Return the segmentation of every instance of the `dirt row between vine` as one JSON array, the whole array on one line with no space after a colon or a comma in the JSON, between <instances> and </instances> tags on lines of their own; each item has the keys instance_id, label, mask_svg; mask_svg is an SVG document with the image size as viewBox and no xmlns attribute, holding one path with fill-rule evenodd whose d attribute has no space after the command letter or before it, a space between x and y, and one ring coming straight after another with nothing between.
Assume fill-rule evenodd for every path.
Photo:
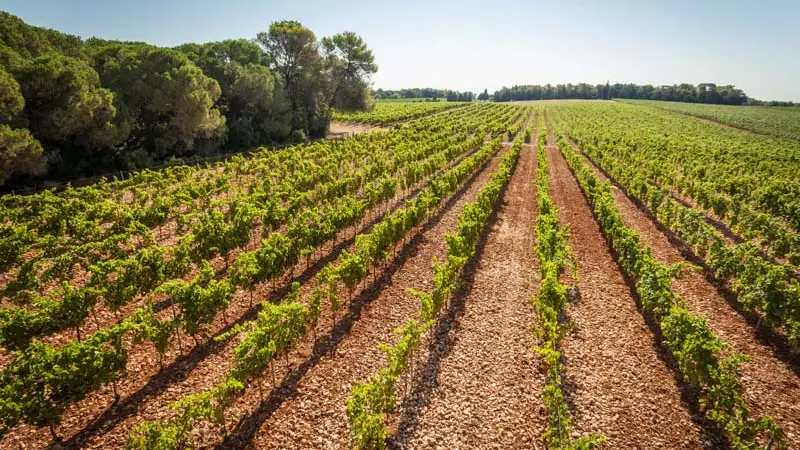
<instances>
[{"instance_id":1,"label":"dirt row between vine","mask_svg":"<svg viewBox=\"0 0 800 450\"><path fill-rule=\"evenodd\" d=\"M461 448L468 449L507 448L537 448L542 445L540 437L545 428L546 415L543 411L540 393L544 383L541 360L532 349L535 345L532 327L535 315L531 300L538 286L539 279L535 254L533 225L537 211L535 189L536 151L533 145L524 145L515 171L503 196L496 217L485 230L486 237L476 253L472 267L466 266L462 288L454 294L448 315L443 318L427 358L415 363L421 368L409 400L402 405L397 432L390 441L391 448Z\"/></svg>"},{"instance_id":2,"label":"dirt row between vine","mask_svg":"<svg viewBox=\"0 0 800 450\"><path fill-rule=\"evenodd\" d=\"M551 195L559 210L559 221L568 226L570 247L577 260L579 295L567 311L573 326L564 340L563 348L569 402L573 413L575 434L603 433L607 439L606 448L644 449L661 448L715 448L715 438L700 425L702 421L690 411L685 391L675 373L671 371L663 353L637 306L629 285L621 273L577 182L557 148L550 144L546 150L551 172Z\"/></svg>"},{"instance_id":3,"label":"dirt row between vine","mask_svg":"<svg viewBox=\"0 0 800 450\"><path fill-rule=\"evenodd\" d=\"M800 405L797 401L800 397L800 379L790 363L783 361L778 349L772 347L760 337L754 328L726 299L732 294L710 282L701 270L686 271L684 278L673 281L673 290L685 300L690 310L707 317L711 328L719 337L729 343L733 350L749 356L750 360L741 366L741 380L751 413L759 415L765 414L774 417L783 428L790 448L800 448ZM688 250L678 248L666 233L620 189L612 185L612 192L626 225L639 233L642 244L652 248L653 256L664 264L674 264L680 262L693 263L684 256ZM605 181L612 181L593 165L592 166L598 178Z\"/></svg>"},{"instance_id":4,"label":"dirt row between vine","mask_svg":"<svg viewBox=\"0 0 800 450\"><path fill-rule=\"evenodd\" d=\"M392 331L419 312L419 301L406 290L412 286L423 289L432 287L433 258L443 259L448 251L444 235L457 229L457 219L465 203L474 201L480 189L496 169L505 151L500 151L467 187L464 193L446 207L438 218L430 223L427 230L415 237L383 275L383 280L356 294L354 303L362 306L351 312L355 319L342 331L346 333L335 348L298 376L274 398L258 404L255 412L245 417L231 436L217 448L346 448L349 438L345 406L351 387L374 373L386 363L385 354L377 347L382 342L394 344L399 336Z\"/></svg>"}]
</instances>

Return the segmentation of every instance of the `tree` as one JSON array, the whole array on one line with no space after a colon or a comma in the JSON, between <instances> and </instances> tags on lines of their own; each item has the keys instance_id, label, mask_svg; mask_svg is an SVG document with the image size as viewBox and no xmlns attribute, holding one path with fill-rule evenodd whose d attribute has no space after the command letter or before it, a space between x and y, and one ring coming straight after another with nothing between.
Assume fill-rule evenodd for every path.
<instances>
[{"instance_id":1,"label":"tree","mask_svg":"<svg viewBox=\"0 0 800 450\"><path fill-rule=\"evenodd\" d=\"M47 178L65 180L157 164L174 157L203 156L229 150L240 150L325 136L330 120L331 103L343 108L363 108L370 105L369 76L377 70L373 55L361 38L352 32L337 34L319 43L312 31L293 21L276 22L254 40L238 39L200 44L187 44L174 48L160 48L143 43L108 41L94 38L86 40L53 30L32 26L10 14L0 11L0 122L5 149L2 179L16 186L38 181L12 174L40 174L42 162L47 161Z\"/></svg>"},{"instance_id":2,"label":"tree","mask_svg":"<svg viewBox=\"0 0 800 450\"><path fill-rule=\"evenodd\" d=\"M9 123L17 117L24 107L24 99L20 90L20 86L11 74L6 71L1 65L0 68L0 123Z\"/></svg>"},{"instance_id":3,"label":"tree","mask_svg":"<svg viewBox=\"0 0 800 450\"><path fill-rule=\"evenodd\" d=\"M744 93L733 86L717 86L712 83L703 83L697 86L686 84L667 86L638 85L630 83L626 84L616 83L612 85L608 82L604 85L592 85L584 83L575 84L543 85L528 85L505 87L494 93L494 101L532 100L564 98L569 99L609 99L613 98L642 99L699 103L730 104L736 105L745 103L749 100Z\"/></svg>"},{"instance_id":4,"label":"tree","mask_svg":"<svg viewBox=\"0 0 800 450\"><path fill-rule=\"evenodd\" d=\"M332 89L329 104L334 108L345 111L364 110L370 108L369 77L377 71L378 67L374 61L374 55L361 37L354 33L348 31L329 37L323 38L322 43L327 68L330 72Z\"/></svg>"},{"instance_id":5,"label":"tree","mask_svg":"<svg viewBox=\"0 0 800 450\"><path fill-rule=\"evenodd\" d=\"M0 185L4 183L13 173L39 174L43 172L45 168L45 161L41 144L31 134L27 129L13 129L6 125L0 125Z\"/></svg>"},{"instance_id":6,"label":"tree","mask_svg":"<svg viewBox=\"0 0 800 450\"><path fill-rule=\"evenodd\" d=\"M484 101L489 99L488 89L485 89L482 93L478 95L477 99L480 101Z\"/></svg>"},{"instance_id":7,"label":"tree","mask_svg":"<svg viewBox=\"0 0 800 450\"><path fill-rule=\"evenodd\" d=\"M230 40L205 44L187 44L177 48L199 67L208 76L215 79L220 85L221 95L216 104L225 117L228 127L227 146L234 149L251 148L271 142L280 142L285 140L291 132L291 116L285 93L274 75L269 69L269 57L259 45L254 42L246 40Z\"/></svg>"},{"instance_id":8,"label":"tree","mask_svg":"<svg viewBox=\"0 0 800 450\"><path fill-rule=\"evenodd\" d=\"M131 132L125 146L131 149L143 148L154 158L162 158L194 150L198 141L220 139L225 133L225 119L214 105L221 93L219 83L203 74L199 68L178 51L137 44L108 43L99 45L95 55L96 65L104 83L116 92L124 106L124 110L131 127Z\"/></svg>"},{"instance_id":9,"label":"tree","mask_svg":"<svg viewBox=\"0 0 800 450\"><path fill-rule=\"evenodd\" d=\"M81 59L83 56L81 39L76 36L66 34L53 30L28 25L18 17L12 15L6 12L0 11L0 41L6 45L24 59L31 59L52 52L58 53Z\"/></svg>"},{"instance_id":10,"label":"tree","mask_svg":"<svg viewBox=\"0 0 800 450\"><path fill-rule=\"evenodd\" d=\"M268 32L259 32L255 41L262 45L271 59L270 67L279 77L285 90L293 112L292 129L300 132L295 135L297 139L303 139L307 136L320 138L326 134L329 121L328 102L324 97L325 81L320 75L323 63L314 33L296 21L282 21L272 23Z\"/></svg>"},{"instance_id":11,"label":"tree","mask_svg":"<svg viewBox=\"0 0 800 450\"><path fill-rule=\"evenodd\" d=\"M92 67L83 61L68 56L50 54L36 58L25 66L15 75L26 103L22 113L32 134L41 140L52 141L70 141L81 147L92 149L112 146L120 142L124 135L124 129L120 130L114 123L117 111L114 105L114 94L109 90L101 87L98 74Z\"/></svg>"}]
</instances>

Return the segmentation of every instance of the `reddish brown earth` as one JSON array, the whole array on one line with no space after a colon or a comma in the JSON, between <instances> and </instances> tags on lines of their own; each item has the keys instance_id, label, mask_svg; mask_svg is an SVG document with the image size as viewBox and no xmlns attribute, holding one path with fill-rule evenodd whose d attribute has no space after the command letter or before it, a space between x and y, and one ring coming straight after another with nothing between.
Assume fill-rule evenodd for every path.
<instances>
[{"instance_id":1,"label":"reddish brown earth","mask_svg":"<svg viewBox=\"0 0 800 450\"><path fill-rule=\"evenodd\" d=\"M684 401L675 375L660 356L654 336L639 311L630 289L618 268L576 180L570 171L563 157L555 147L549 145L547 151L551 174L551 195L559 210L559 221L569 227L570 235L569 244L577 259L579 296L568 312L573 328L562 344L576 436L601 432L608 440L605 448L621 449L684 448L700 448L707 444L702 429L696 424Z\"/></svg>"},{"instance_id":2,"label":"reddish brown earth","mask_svg":"<svg viewBox=\"0 0 800 450\"><path fill-rule=\"evenodd\" d=\"M334 350L321 355L310 364L303 363L301 372L289 375L290 384L273 396L260 403L257 398L248 408L252 412L246 415L231 437L219 448L343 448L347 446L349 434L345 412L345 404L351 388L385 365L385 356L378 346L382 341L393 345L398 336L392 331L418 312L419 301L406 290L408 286L430 287L432 283L432 257L444 258L448 249L443 234L455 231L459 214L465 203L475 199L480 188L497 167L504 152L500 152L467 186L464 193L448 203L442 214L409 244L377 283L356 294L350 320L345 319L342 333Z\"/></svg>"},{"instance_id":3,"label":"reddish brown earth","mask_svg":"<svg viewBox=\"0 0 800 450\"><path fill-rule=\"evenodd\" d=\"M525 145L522 149L520 160L503 198L496 219L487 230L488 234L471 267L467 266L462 290L456 293L451 302L450 314L439 328L431 351L426 360L420 361L421 375L414 382L416 387L407 403L402 406L399 428L392 440L392 448L503 448L544 448L540 437L545 427L546 413L541 407L540 392L544 383L540 358L532 351L535 344L532 328L534 313L531 301L538 283L533 226L537 209L534 180L536 168L536 147Z\"/></svg>"},{"instance_id":4,"label":"reddish brown earth","mask_svg":"<svg viewBox=\"0 0 800 450\"><path fill-rule=\"evenodd\" d=\"M781 360L775 349L762 341L748 321L733 308L722 293L699 271L690 271L681 279L673 282L673 290L686 301L690 310L708 318L710 327L720 338L729 343L734 350L749 356L750 360L741 367L741 380L745 393L745 397L752 414L773 416L783 428L790 448L800 448L800 379L790 364ZM643 244L652 248L654 256L665 265L680 262L688 262L655 223L619 189L613 186L612 191L626 225L639 233ZM600 179L609 181L596 167L595 172Z\"/></svg>"}]
</instances>

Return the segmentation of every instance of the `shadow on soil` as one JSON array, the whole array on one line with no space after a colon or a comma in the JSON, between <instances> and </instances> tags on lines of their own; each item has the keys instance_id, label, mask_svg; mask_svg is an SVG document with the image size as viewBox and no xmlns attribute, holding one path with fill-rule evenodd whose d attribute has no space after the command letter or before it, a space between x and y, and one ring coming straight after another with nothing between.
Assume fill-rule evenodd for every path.
<instances>
[{"instance_id":1,"label":"shadow on soil","mask_svg":"<svg viewBox=\"0 0 800 450\"><path fill-rule=\"evenodd\" d=\"M433 392L438 384L437 380L441 362L451 351L455 342L456 333L459 327L459 319L465 311L466 301L472 290L476 273L484 250L488 241L488 237L497 221L499 210L504 207L506 203L499 203L495 208L481 234L474 254L465 265L459 280L459 286L451 296L445 312L438 320L428 343L428 358L424 365L421 369L413 368L414 372L411 376L411 390L406 396L395 434L389 437L387 441L387 447L393 449L401 449L406 447L413 436L419 423L419 415L430 402L434 396ZM500 195L501 200L507 188L507 183Z\"/></svg>"}]
</instances>

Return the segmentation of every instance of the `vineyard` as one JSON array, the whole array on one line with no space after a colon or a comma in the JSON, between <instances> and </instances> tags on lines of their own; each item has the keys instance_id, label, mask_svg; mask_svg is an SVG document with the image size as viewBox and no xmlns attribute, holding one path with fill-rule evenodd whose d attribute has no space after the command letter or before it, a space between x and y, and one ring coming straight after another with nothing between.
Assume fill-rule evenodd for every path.
<instances>
[{"instance_id":1,"label":"vineyard","mask_svg":"<svg viewBox=\"0 0 800 450\"><path fill-rule=\"evenodd\" d=\"M800 448L800 153L793 120L767 108L671 104L659 102L553 102L524 104L379 101L372 112L333 115L335 120L382 126L347 137L254 152L212 165L170 167L83 187L3 197L0 213L0 448L99 448L164 449L313 448L786 449Z\"/></svg>"},{"instance_id":2,"label":"vineyard","mask_svg":"<svg viewBox=\"0 0 800 450\"><path fill-rule=\"evenodd\" d=\"M727 125L761 134L778 138L800 141L800 108L794 107L762 107L758 106L746 107L740 107L725 105L696 104L675 102L649 101L628 101L628 102L676 112L720 122Z\"/></svg>"},{"instance_id":3,"label":"vineyard","mask_svg":"<svg viewBox=\"0 0 800 450\"><path fill-rule=\"evenodd\" d=\"M468 104L461 102L444 102L440 101L434 102L394 101L380 101L375 104L373 111L367 112L360 112L346 113L336 112L333 116L334 120L377 125L386 125L405 120L413 119L425 116L434 112L447 110L460 107Z\"/></svg>"}]
</instances>

